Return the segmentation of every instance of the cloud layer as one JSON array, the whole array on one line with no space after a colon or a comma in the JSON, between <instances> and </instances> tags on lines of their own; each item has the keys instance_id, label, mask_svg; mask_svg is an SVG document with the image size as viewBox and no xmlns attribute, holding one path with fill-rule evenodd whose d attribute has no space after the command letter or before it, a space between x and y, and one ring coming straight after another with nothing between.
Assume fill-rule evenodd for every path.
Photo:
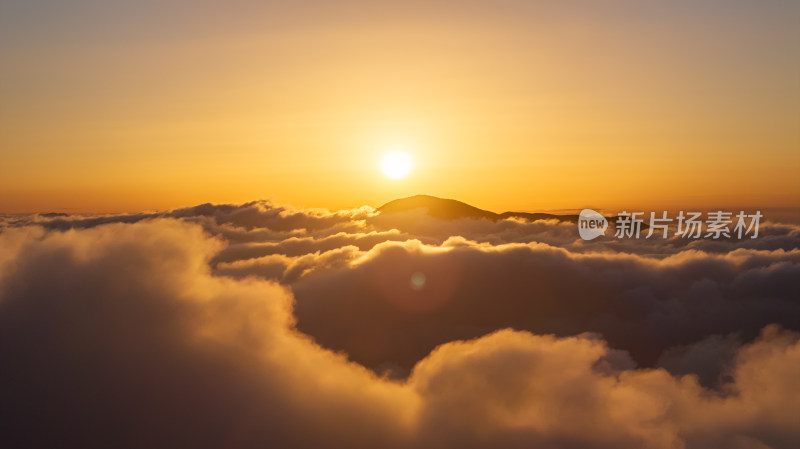
<instances>
[{"instance_id":1,"label":"cloud layer","mask_svg":"<svg viewBox=\"0 0 800 449\"><path fill-rule=\"evenodd\" d=\"M117 216L4 216L0 238L0 438L14 447L371 447L714 448L791 448L800 444L800 399L795 393L800 387L800 231L793 225L768 224L754 242L578 241L574 225L513 220L438 220L416 212L400 220L367 208L338 212L294 209L259 202L242 205L208 205L160 213Z\"/></svg>"}]
</instances>

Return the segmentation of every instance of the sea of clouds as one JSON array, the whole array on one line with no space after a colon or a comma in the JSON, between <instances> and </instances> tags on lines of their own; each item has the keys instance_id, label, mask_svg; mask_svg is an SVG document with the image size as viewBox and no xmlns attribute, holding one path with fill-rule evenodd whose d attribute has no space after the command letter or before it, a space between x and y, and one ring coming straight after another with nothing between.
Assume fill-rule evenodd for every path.
<instances>
[{"instance_id":1,"label":"sea of clouds","mask_svg":"<svg viewBox=\"0 0 800 449\"><path fill-rule=\"evenodd\" d=\"M477 448L797 448L800 444L800 226L762 222L758 239L579 239L576 224L545 221L434 218L419 210L384 215L369 207L340 211L292 208L261 201L237 205L206 205L155 213L92 216L55 214L0 216L0 445L5 447L380 448L430 447Z\"/></svg>"}]
</instances>

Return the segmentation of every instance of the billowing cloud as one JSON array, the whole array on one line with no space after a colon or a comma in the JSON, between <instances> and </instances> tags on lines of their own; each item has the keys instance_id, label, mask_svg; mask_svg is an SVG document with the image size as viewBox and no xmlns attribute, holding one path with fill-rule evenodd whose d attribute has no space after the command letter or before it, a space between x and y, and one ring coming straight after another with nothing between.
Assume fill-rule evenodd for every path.
<instances>
[{"instance_id":1,"label":"billowing cloud","mask_svg":"<svg viewBox=\"0 0 800 449\"><path fill-rule=\"evenodd\" d=\"M368 208L338 213L282 208L267 202L238 206L206 206L138 216L55 216L3 217L0 232L0 438L11 447L388 447L695 448L794 448L800 441L796 417L800 412L800 342L798 229L791 225L767 224L762 243L654 241L585 243L576 239L575 225L543 221L462 219L449 222L417 215L406 229Z\"/></svg>"},{"instance_id":2,"label":"billowing cloud","mask_svg":"<svg viewBox=\"0 0 800 449\"><path fill-rule=\"evenodd\" d=\"M336 269L314 272L294 283L300 329L316 337L325 346L345 351L358 361L376 369L391 369L397 364L403 373L437 345L456 339L473 338L504 327L565 336L588 331L601 333L613 346L629 351L638 363L651 367L667 348L694 343L710 335L740 332L746 340L754 338L762 327L775 322L794 329L800 322L800 251L735 250L725 255L686 251L658 259L625 253L576 253L541 243L493 245L477 244L457 238L435 247L413 242L380 244L354 261ZM409 282L415 274L425 276L425 287L417 291ZM345 320L330 320L331 316L349 317Z\"/></svg>"}]
</instances>

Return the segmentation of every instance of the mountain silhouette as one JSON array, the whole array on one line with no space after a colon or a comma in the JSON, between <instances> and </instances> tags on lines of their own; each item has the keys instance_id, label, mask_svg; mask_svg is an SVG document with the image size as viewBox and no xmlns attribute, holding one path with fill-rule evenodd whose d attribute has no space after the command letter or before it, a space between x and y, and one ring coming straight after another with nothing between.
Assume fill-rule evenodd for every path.
<instances>
[{"instance_id":1,"label":"mountain silhouette","mask_svg":"<svg viewBox=\"0 0 800 449\"><path fill-rule=\"evenodd\" d=\"M496 213L475 207L457 200L440 198L428 195L416 195L410 197L393 200L379 207L378 211L382 214L388 214L418 210L423 210L430 216L441 219L448 220L463 218L483 218L495 221L510 218L523 218L531 221L552 219L564 222L578 223L578 215L564 215L541 213L512 212Z\"/></svg>"}]
</instances>

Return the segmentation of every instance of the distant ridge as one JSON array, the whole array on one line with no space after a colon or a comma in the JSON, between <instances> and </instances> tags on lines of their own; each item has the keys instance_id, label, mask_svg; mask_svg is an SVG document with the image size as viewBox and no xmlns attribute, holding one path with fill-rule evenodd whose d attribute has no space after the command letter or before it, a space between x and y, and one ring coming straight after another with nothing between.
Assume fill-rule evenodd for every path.
<instances>
[{"instance_id":1,"label":"distant ridge","mask_svg":"<svg viewBox=\"0 0 800 449\"><path fill-rule=\"evenodd\" d=\"M531 221L553 219L564 222L578 223L578 215L562 215L542 213L506 212L500 214L484 210L456 200L440 198L428 195L415 195L410 197L393 200L376 209L383 214L388 214L423 209L429 215L436 218L447 220L462 218L483 218L495 221L510 218L523 218Z\"/></svg>"}]
</instances>

